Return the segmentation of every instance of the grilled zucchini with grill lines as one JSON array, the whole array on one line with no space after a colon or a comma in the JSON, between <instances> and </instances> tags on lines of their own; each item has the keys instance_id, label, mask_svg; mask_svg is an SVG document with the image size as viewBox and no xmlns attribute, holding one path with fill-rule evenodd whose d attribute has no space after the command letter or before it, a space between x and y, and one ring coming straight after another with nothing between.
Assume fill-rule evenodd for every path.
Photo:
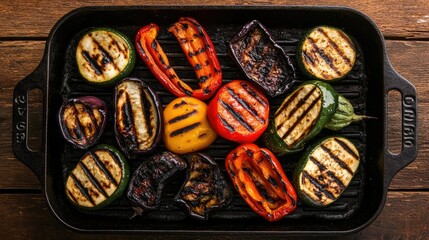
<instances>
[{"instance_id":1,"label":"grilled zucchini with grill lines","mask_svg":"<svg viewBox=\"0 0 429 240\"><path fill-rule=\"evenodd\" d=\"M354 144L344 137L335 136L323 139L311 147L306 152L299 161L294 173L294 184L301 200L311 206L323 207L332 203L338 199L350 182L359 167L360 161L359 153Z\"/></svg>"},{"instance_id":2,"label":"grilled zucchini with grill lines","mask_svg":"<svg viewBox=\"0 0 429 240\"><path fill-rule=\"evenodd\" d=\"M68 176L65 184L66 194L68 198L73 204L82 209L89 210L96 210L104 207L111 203L116 199L121 196L128 183L129 177L129 167L123 155L115 147L105 144L97 146L85 154Z\"/></svg>"},{"instance_id":3,"label":"grilled zucchini with grill lines","mask_svg":"<svg viewBox=\"0 0 429 240\"><path fill-rule=\"evenodd\" d=\"M318 26L318 27L311 29L303 38L297 48L296 55L299 68L311 79L315 79L327 81L333 81L342 79L352 70L356 60L356 49L352 41L342 30L328 26Z\"/></svg>"},{"instance_id":4,"label":"grilled zucchini with grill lines","mask_svg":"<svg viewBox=\"0 0 429 240\"><path fill-rule=\"evenodd\" d=\"M114 29L105 27L103 28L96 28L89 31L81 38L77 46L76 53L76 59L78 68L81 75L88 83L103 86L111 86L121 79L127 76L134 69L136 54L133 45L126 35Z\"/></svg>"},{"instance_id":5,"label":"grilled zucchini with grill lines","mask_svg":"<svg viewBox=\"0 0 429 240\"><path fill-rule=\"evenodd\" d=\"M319 81L313 81L304 83L293 92L287 96L275 113L273 119L271 119L268 127L262 138L266 146L277 155L282 155L302 150L306 142L316 136L330 120L336 111L338 104L338 93L329 84Z\"/></svg>"},{"instance_id":6,"label":"grilled zucchini with grill lines","mask_svg":"<svg viewBox=\"0 0 429 240\"><path fill-rule=\"evenodd\" d=\"M121 148L128 157L133 158L137 155L149 152L155 148L160 141L163 127L162 122L162 105L156 92L149 87L144 81L136 78L126 78L117 84L115 91L115 131L117 142Z\"/></svg>"}]
</instances>

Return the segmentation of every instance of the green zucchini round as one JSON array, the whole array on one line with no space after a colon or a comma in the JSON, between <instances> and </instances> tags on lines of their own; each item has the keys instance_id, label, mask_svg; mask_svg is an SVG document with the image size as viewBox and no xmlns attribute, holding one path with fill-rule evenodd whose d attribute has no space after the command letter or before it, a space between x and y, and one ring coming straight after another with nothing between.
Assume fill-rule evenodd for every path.
<instances>
[{"instance_id":1,"label":"green zucchini round","mask_svg":"<svg viewBox=\"0 0 429 240\"><path fill-rule=\"evenodd\" d=\"M67 198L76 206L81 209L88 210L98 210L108 205L121 196L127 186L130 176L130 172L128 164L121 152L111 145L102 144L95 147L82 156L78 163L68 176L65 183L65 187Z\"/></svg>"},{"instance_id":2,"label":"green zucchini round","mask_svg":"<svg viewBox=\"0 0 429 240\"><path fill-rule=\"evenodd\" d=\"M275 113L274 117L270 119L269 125L262 138L266 147L270 149L275 155L282 155L295 152L300 151L304 148L305 143L317 135L331 119L337 108L338 102L338 94L333 87L326 83L319 81L309 81L301 85L293 92L287 96Z\"/></svg>"},{"instance_id":3,"label":"green zucchini round","mask_svg":"<svg viewBox=\"0 0 429 240\"><path fill-rule=\"evenodd\" d=\"M329 26L319 26L312 29L306 33L298 45L296 51L296 55L299 68L308 78L331 82L342 79L353 69L356 59L357 52L354 44L350 37L340 29Z\"/></svg>"},{"instance_id":4,"label":"green zucchini round","mask_svg":"<svg viewBox=\"0 0 429 240\"><path fill-rule=\"evenodd\" d=\"M353 143L344 137L334 136L322 139L310 147L306 151L301 158L298 163L293 176L295 188L301 200L310 206L321 207L327 206L336 201L347 187L358 169L360 162L359 152Z\"/></svg>"},{"instance_id":5,"label":"green zucchini round","mask_svg":"<svg viewBox=\"0 0 429 240\"><path fill-rule=\"evenodd\" d=\"M126 35L114 29L105 27L95 28L85 33L81 38L76 47L76 61L80 73L87 83L100 86L111 86L121 79L122 79L130 74L134 67L136 59L136 55L133 43Z\"/></svg>"}]
</instances>

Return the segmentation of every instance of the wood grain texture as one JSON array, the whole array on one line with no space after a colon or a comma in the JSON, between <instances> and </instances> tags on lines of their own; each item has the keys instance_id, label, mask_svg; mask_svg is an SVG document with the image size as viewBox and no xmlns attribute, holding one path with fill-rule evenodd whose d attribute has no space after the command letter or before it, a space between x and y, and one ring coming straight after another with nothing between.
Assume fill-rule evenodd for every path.
<instances>
[{"instance_id":1,"label":"wood grain texture","mask_svg":"<svg viewBox=\"0 0 429 240\"><path fill-rule=\"evenodd\" d=\"M6 231L0 231L0 239L10 239L12 236L14 240L41 239L76 239L83 240L90 239L94 240L103 239L216 239L239 239L243 236L212 236L204 235L180 236L144 234L116 234L112 233L104 234L83 234L70 230L56 220L49 210L44 197L40 194L0 194L0 205L9 207L0 209L0 230L8 230ZM385 207L377 219L368 227L354 235L337 237L329 237L329 239L412 239L429 239L429 225L424 221L429 213L426 202L429 197L429 193L425 192L390 192ZM288 239L320 239L320 237L293 237Z\"/></svg>"},{"instance_id":2,"label":"wood grain texture","mask_svg":"<svg viewBox=\"0 0 429 240\"><path fill-rule=\"evenodd\" d=\"M142 2L138 2L129 0L115 1L98 0L96 1L72 1L50 0L29 0L25 1L0 1L0 8L0 37L8 38L19 37L46 37L53 26L63 15L79 7L85 6L120 5L176 5L180 6L187 5L256 5L306 5L345 6L354 8L366 14L373 19L385 36L394 38L425 39L429 38L429 5L427 0L416 0L411 2L406 0L392 0L380 1L376 0L364 1L330 0L319 1L317 0L311 0L303 2L302 0L267 0L251 1L247 0L243 1L235 0L218 1L202 0L178 0L171 3L149 0Z\"/></svg>"}]
</instances>

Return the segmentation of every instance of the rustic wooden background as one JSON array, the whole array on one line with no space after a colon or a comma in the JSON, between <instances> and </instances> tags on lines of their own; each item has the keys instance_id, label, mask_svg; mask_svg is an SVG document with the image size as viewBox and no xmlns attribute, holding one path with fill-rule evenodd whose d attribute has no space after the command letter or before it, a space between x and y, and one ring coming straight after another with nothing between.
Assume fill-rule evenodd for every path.
<instances>
[{"instance_id":1,"label":"rustic wooden background","mask_svg":"<svg viewBox=\"0 0 429 240\"><path fill-rule=\"evenodd\" d=\"M58 19L68 12L81 6L114 5L156 5L169 3L154 0L138 1L122 0L118 1L96 0L92 2L68 0L26 0L18 1L0 0L0 105L2 109L0 113L0 193L0 239L97 239L110 238L133 239L151 237L160 239L165 237L153 235L149 236L116 234L104 234L98 235L77 233L67 229L54 218L49 211L38 181L33 173L15 158L12 152L11 118L12 114L12 94L14 87L19 81L32 72L41 60L48 33ZM426 83L429 78L429 0L393 0L387 1L373 0L361 1L331 0L312 0L308 1L292 0L285 1L279 0L236 1L232 0L177 0L170 4L182 5L193 4L216 5L225 4L229 5L250 4L274 5L278 4L309 5L338 5L352 7L363 12L375 21L385 37L389 57L397 71L416 86L418 93L419 149L417 159L411 164L398 173L390 185L387 202L381 214L373 224L359 233L337 239L429 239L429 154L428 149L429 88ZM389 144L392 151L400 151L400 140L398 120L400 107L399 94L390 94L389 99ZM40 94L35 93L32 99L37 103L32 105L33 109L40 109ZM39 119L40 113L32 111L32 118ZM192 236L192 238L206 238L206 236ZM38 145L37 140L31 144Z\"/></svg>"}]
</instances>

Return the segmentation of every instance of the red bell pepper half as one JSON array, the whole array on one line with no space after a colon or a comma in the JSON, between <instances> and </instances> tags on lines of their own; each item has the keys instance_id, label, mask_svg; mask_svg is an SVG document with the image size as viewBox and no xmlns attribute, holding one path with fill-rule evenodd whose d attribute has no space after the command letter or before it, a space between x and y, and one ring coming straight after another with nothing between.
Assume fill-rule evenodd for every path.
<instances>
[{"instance_id":1,"label":"red bell pepper half","mask_svg":"<svg viewBox=\"0 0 429 240\"><path fill-rule=\"evenodd\" d=\"M279 162L273 154L268 149L260 148L254 144L250 143L248 144L242 144L228 154L225 161L226 170L233 182L235 187L247 204L257 213L269 221L277 221L294 211L297 206L297 196L295 191L284 172Z\"/></svg>"},{"instance_id":2,"label":"red bell pepper half","mask_svg":"<svg viewBox=\"0 0 429 240\"><path fill-rule=\"evenodd\" d=\"M210 102L208 106L208 118L215 131L221 136L232 141L243 143L251 143L258 139L263 133L268 126L269 110L269 103L267 99L261 91L248 82L241 80L234 80L221 87L215 96Z\"/></svg>"},{"instance_id":3,"label":"red bell pepper half","mask_svg":"<svg viewBox=\"0 0 429 240\"><path fill-rule=\"evenodd\" d=\"M214 47L209 37L201 25L191 18L185 18L181 17L179 21L170 26L168 30L176 37L180 44L182 49L193 68L196 74L200 88L198 89L193 89L186 83L180 79L170 64L166 55L156 39L159 29L157 25L153 23L143 27L138 32L136 38L136 49L141 58L158 80L172 93L178 97L191 96L202 100L206 100L213 96L216 91L222 84L222 74L219 61L218 61Z\"/></svg>"}]
</instances>

